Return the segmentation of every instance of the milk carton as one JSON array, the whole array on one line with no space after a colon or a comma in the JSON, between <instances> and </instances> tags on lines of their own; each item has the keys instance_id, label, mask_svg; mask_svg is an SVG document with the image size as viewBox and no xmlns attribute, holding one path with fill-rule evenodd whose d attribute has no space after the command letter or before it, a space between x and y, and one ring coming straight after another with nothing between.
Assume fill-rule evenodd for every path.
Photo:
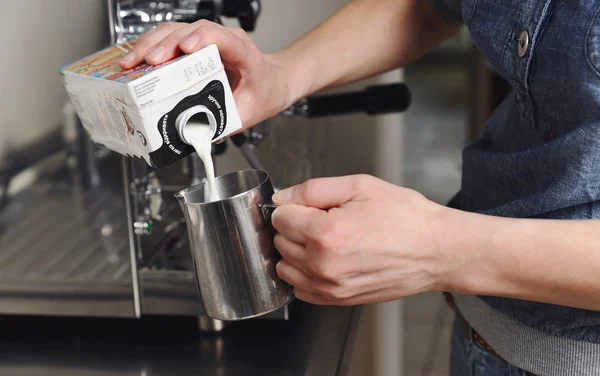
<instances>
[{"instance_id":1,"label":"milk carton","mask_svg":"<svg viewBox=\"0 0 600 376\"><path fill-rule=\"evenodd\" d=\"M117 63L126 53L121 46L111 46L84 59L61 68L64 83L71 100L85 128L93 141L121 154L144 159L149 165L159 168L164 167L191 153L195 150L180 138L178 131L190 117L190 111L214 129L213 141L217 141L240 129L242 125L225 71L216 45L211 45L193 54L182 56L158 66L141 65L131 70L122 70ZM136 45L134 40L129 45Z\"/></svg>"}]
</instances>

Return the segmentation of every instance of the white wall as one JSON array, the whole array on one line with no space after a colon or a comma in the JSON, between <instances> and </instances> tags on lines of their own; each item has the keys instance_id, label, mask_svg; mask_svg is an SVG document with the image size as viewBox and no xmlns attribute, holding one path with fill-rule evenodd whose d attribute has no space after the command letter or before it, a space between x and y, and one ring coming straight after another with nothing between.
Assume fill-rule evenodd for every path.
<instances>
[{"instance_id":1,"label":"white wall","mask_svg":"<svg viewBox=\"0 0 600 376\"><path fill-rule=\"evenodd\" d=\"M0 29L0 44L3 48L0 62L0 151L4 147L18 147L31 141L55 127L61 122L62 108L67 103L67 96L60 79L59 68L100 48L108 41L108 30L105 6L105 0L17 0L19 1L2 1Z\"/></svg>"},{"instance_id":2,"label":"white wall","mask_svg":"<svg viewBox=\"0 0 600 376\"><path fill-rule=\"evenodd\" d=\"M363 173L369 173L396 184L402 184L402 134L403 116L394 115L372 118L360 115L354 115L331 119L333 142L331 146L331 175L340 175ZM402 374L402 306L400 301L367 307L359 332L359 338L352 368L352 376L397 376ZM348 0L263 0L264 10L258 24L258 30L251 35L263 52L273 52L287 45L323 21L331 14L348 2ZM216 162L220 173L248 167L235 149ZM361 88L371 83L389 81L395 82L402 80L402 71L396 71L377 78L353 85L348 88ZM262 159L269 159L268 144L264 143L261 154ZM310 120L290 120L290 126L301 126ZM358 25L348 25L349 29Z\"/></svg>"}]
</instances>

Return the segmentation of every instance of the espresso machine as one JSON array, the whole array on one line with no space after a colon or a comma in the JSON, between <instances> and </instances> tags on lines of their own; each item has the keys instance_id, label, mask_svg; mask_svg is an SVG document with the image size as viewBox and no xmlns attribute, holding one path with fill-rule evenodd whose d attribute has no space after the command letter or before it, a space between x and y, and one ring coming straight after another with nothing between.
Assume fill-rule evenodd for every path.
<instances>
[{"instance_id":1,"label":"espresso machine","mask_svg":"<svg viewBox=\"0 0 600 376\"><path fill-rule=\"evenodd\" d=\"M154 315L199 317L200 330L220 331L226 324L209 318L204 312L192 263L185 221L174 194L181 190L201 182L204 178L203 166L197 155L193 154L165 168L153 169L143 161L121 156L92 143L83 129L72 106L64 109L63 131L11 156L0 167L0 314L138 318ZM173 0L167 1L107 0L111 41L118 44L136 38L164 21L194 22L202 18L220 22L222 17L235 18L248 33L254 30L261 11L261 0ZM286 117L298 116L309 118L357 113L375 115L405 111L410 104L410 92L403 83L370 87L362 91L306 98L279 115ZM244 133L231 137L228 141L212 146L214 159L227 152L241 152L251 168L265 169L254 151L269 134L269 124L265 122ZM259 319L287 320L293 312L292 304ZM11 183L29 174L36 177L31 183L11 192Z\"/></svg>"}]
</instances>

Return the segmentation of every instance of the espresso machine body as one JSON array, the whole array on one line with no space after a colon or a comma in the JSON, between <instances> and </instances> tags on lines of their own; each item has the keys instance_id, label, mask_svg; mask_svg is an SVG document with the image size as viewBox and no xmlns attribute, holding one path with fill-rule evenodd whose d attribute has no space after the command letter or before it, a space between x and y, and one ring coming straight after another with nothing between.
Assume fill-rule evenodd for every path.
<instances>
[{"instance_id":1,"label":"espresso machine body","mask_svg":"<svg viewBox=\"0 0 600 376\"><path fill-rule=\"evenodd\" d=\"M174 195L180 190L201 182L204 177L203 165L195 153L162 169L153 169L143 161L118 155L92 143L85 133L72 106L67 105L64 110L64 126L62 132L12 154L11 159L0 164L0 314L53 315L139 318L145 315L180 315L201 317L201 326L219 328L216 322L207 318L204 312L191 257L185 220ZM252 31L260 12L260 0L236 1L173 0L169 1L107 0L110 40L119 44L137 37L164 21L192 22L202 18L220 22L220 17L235 17L247 31ZM13 187L29 173L37 176L35 183L17 190ZM264 317L268 319L287 319L289 306ZM252 152L249 142L244 136L239 146L244 153ZM214 147L214 156L227 151L227 142Z\"/></svg>"}]
</instances>

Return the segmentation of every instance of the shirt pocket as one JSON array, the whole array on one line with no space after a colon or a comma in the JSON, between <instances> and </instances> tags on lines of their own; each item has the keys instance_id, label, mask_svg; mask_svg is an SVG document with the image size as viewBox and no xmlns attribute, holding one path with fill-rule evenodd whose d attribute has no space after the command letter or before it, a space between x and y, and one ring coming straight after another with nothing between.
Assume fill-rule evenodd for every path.
<instances>
[{"instance_id":1,"label":"shirt pocket","mask_svg":"<svg viewBox=\"0 0 600 376\"><path fill-rule=\"evenodd\" d=\"M586 43L586 52L588 61L592 68L599 77L600 75L600 6L595 15L587 34Z\"/></svg>"},{"instance_id":2,"label":"shirt pocket","mask_svg":"<svg viewBox=\"0 0 600 376\"><path fill-rule=\"evenodd\" d=\"M557 3L550 20L536 43L535 53L530 80L530 94L535 110L535 130L542 140L549 141L557 139L579 130L585 125L597 127L600 122L600 9L595 2L587 0L571 0Z\"/></svg>"},{"instance_id":3,"label":"shirt pocket","mask_svg":"<svg viewBox=\"0 0 600 376\"><path fill-rule=\"evenodd\" d=\"M477 6L478 0L463 0L462 8L463 16L464 21L465 25L470 26L472 20Z\"/></svg>"}]
</instances>

